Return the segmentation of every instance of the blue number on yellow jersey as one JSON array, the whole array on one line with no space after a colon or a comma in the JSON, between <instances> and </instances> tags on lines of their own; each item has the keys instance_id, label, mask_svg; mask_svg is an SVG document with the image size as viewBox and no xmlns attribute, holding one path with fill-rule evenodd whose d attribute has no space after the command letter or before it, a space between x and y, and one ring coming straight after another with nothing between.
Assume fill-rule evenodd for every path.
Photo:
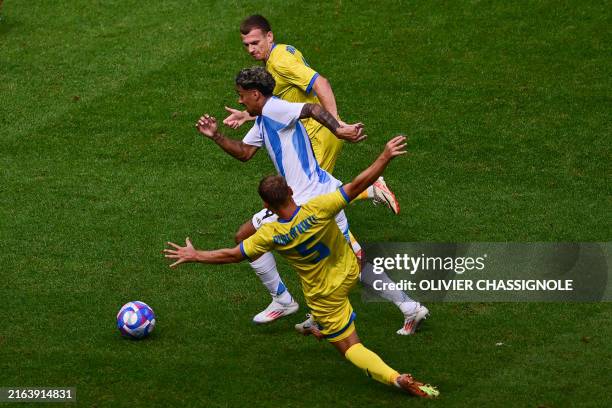
<instances>
[{"instance_id":1,"label":"blue number on yellow jersey","mask_svg":"<svg viewBox=\"0 0 612 408\"><path fill-rule=\"evenodd\" d=\"M347 276L358 273L359 266L355 255L335 222L335 216L348 204L348 198L342 188L336 191L316 197L299 207L289 220L280 219L276 222L265 224L252 236L239 245L243 253L248 259L255 259L267 252L275 250L288 260L300 276L305 297L309 299L326 296L334 292L345 280Z\"/></svg>"}]
</instances>

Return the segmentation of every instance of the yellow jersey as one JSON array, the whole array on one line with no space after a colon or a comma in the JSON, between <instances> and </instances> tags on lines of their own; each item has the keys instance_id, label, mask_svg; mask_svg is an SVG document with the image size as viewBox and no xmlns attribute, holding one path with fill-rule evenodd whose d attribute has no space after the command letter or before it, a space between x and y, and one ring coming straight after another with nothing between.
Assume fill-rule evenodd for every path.
<instances>
[{"instance_id":1,"label":"yellow jersey","mask_svg":"<svg viewBox=\"0 0 612 408\"><path fill-rule=\"evenodd\" d=\"M280 44L274 44L266 62L266 69L274 78L276 82L275 87L273 92L275 96L290 102L309 103L320 103L313 90L314 83L319 74L308 65L301 52L290 45Z\"/></svg>"},{"instance_id":2,"label":"yellow jersey","mask_svg":"<svg viewBox=\"0 0 612 408\"><path fill-rule=\"evenodd\" d=\"M273 77L275 81L274 95L289 102L321 104L313 89L314 84L319 74L308 65L301 52L291 45L281 44L274 44L266 62L266 69ZM314 119L306 117L302 122L312 142L313 150L321 168L332 174L338 156L342 147L342 141L335 137L332 132Z\"/></svg>"},{"instance_id":3,"label":"yellow jersey","mask_svg":"<svg viewBox=\"0 0 612 408\"><path fill-rule=\"evenodd\" d=\"M290 219L281 219L264 225L253 235L240 244L240 249L245 257L252 260L269 251L275 250L288 260L300 277L305 298L309 304L332 294L350 277L359 275L358 261L346 239L336 224L335 215L348 204L348 199L342 187L334 192L317 196L298 208Z\"/></svg>"}]
</instances>

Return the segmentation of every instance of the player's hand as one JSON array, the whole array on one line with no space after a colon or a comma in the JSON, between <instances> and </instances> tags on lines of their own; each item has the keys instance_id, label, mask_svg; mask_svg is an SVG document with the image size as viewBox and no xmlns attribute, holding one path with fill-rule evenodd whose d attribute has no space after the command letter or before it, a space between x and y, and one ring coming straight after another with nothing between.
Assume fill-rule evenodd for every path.
<instances>
[{"instance_id":1,"label":"player's hand","mask_svg":"<svg viewBox=\"0 0 612 408\"><path fill-rule=\"evenodd\" d=\"M173 268L183 263L194 262L197 258L197 251L193 246L188 236L185 241L187 246L183 247L171 242L167 242L167 244L175 249L171 249L167 248L163 250L164 255L165 253L165 258L171 259L175 259L177 260L168 267Z\"/></svg>"},{"instance_id":2,"label":"player's hand","mask_svg":"<svg viewBox=\"0 0 612 408\"><path fill-rule=\"evenodd\" d=\"M196 127L200 133L210 138L214 136L217 131L218 126L215 118L206 114L201 117L196 124Z\"/></svg>"},{"instance_id":3,"label":"player's hand","mask_svg":"<svg viewBox=\"0 0 612 408\"><path fill-rule=\"evenodd\" d=\"M225 110L231 114L222 121L227 126L233 129L237 129L248 120L252 119L248 112L235 109L225 106Z\"/></svg>"},{"instance_id":4,"label":"player's hand","mask_svg":"<svg viewBox=\"0 0 612 408\"><path fill-rule=\"evenodd\" d=\"M383 156L384 156L386 160L390 160L397 156L402 155L407 153L406 148L406 136L402 135L398 135L393 138L387 143L383 152Z\"/></svg>"},{"instance_id":5,"label":"player's hand","mask_svg":"<svg viewBox=\"0 0 612 408\"><path fill-rule=\"evenodd\" d=\"M352 143L357 143L362 141L366 139L368 136L363 134L364 128L364 124L360 123L349 125L342 125L336 129L336 136L340 138L348 141Z\"/></svg>"}]
</instances>

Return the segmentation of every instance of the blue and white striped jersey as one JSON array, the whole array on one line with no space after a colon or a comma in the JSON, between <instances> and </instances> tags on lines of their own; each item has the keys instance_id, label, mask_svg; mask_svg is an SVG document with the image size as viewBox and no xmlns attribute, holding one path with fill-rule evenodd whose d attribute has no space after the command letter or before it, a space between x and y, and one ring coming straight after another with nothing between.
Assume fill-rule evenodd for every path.
<instances>
[{"instance_id":1,"label":"blue and white striped jersey","mask_svg":"<svg viewBox=\"0 0 612 408\"><path fill-rule=\"evenodd\" d=\"M299 119L304 103L291 103L275 97L271 97L264 106L261 115L257 117L254 125L243 139L243 143L259 147L265 146L272 161L278 173L284 177L294 193L293 198L299 206L315 196L335 191L342 183L321 168L316 160L308 134Z\"/></svg>"}]
</instances>

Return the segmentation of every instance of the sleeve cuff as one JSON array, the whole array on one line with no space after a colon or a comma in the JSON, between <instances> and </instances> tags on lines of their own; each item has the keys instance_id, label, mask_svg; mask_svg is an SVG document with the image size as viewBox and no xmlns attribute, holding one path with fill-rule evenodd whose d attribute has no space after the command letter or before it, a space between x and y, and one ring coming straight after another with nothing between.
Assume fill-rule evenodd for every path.
<instances>
[{"instance_id":1,"label":"sleeve cuff","mask_svg":"<svg viewBox=\"0 0 612 408\"><path fill-rule=\"evenodd\" d=\"M344 189L344 186L341 186L339 189L340 192L347 203L347 204L351 202L350 201L349 198Z\"/></svg>"},{"instance_id":2,"label":"sleeve cuff","mask_svg":"<svg viewBox=\"0 0 612 408\"><path fill-rule=\"evenodd\" d=\"M314 85L314 83L319 76L318 72L317 74L316 72L311 79L305 91L309 95Z\"/></svg>"},{"instance_id":3,"label":"sleeve cuff","mask_svg":"<svg viewBox=\"0 0 612 408\"><path fill-rule=\"evenodd\" d=\"M247 260L251 261L250 257L247 255L244 249L243 242L240 242L239 247L242 254Z\"/></svg>"}]
</instances>

